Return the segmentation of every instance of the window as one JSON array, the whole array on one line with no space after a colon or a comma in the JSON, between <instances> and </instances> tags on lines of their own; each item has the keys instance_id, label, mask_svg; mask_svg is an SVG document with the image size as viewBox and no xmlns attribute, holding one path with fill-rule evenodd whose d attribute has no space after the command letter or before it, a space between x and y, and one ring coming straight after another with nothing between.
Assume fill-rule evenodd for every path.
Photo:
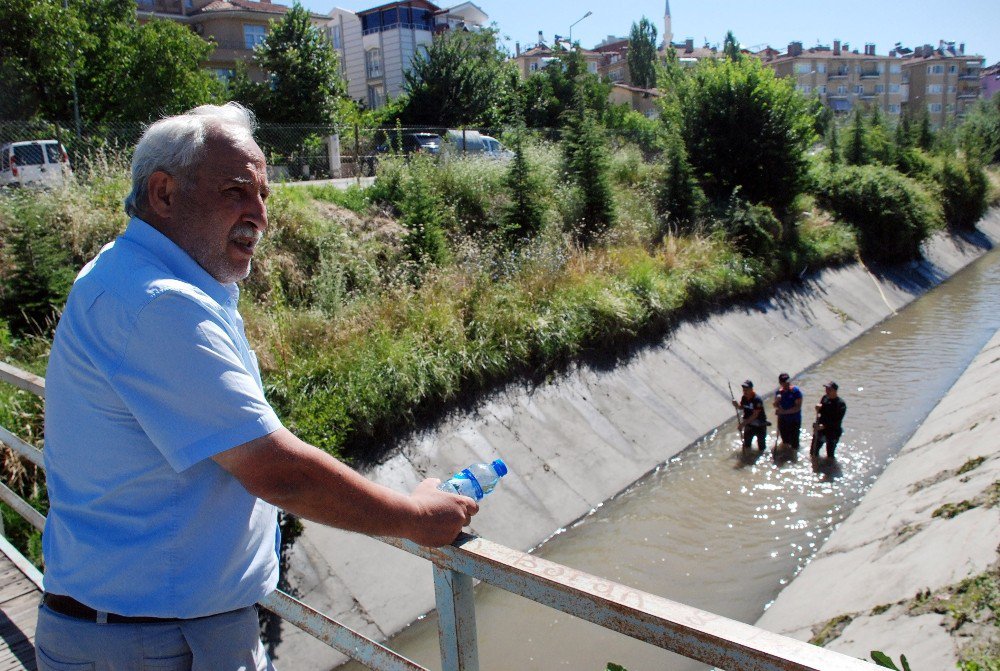
<instances>
[{"instance_id":1,"label":"window","mask_svg":"<svg viewBox=\"0 0 1000 671\"><path fill-rule=\"evenodd\" d=\"M529 71L534 72L538 71L538 62L533 62L529 64Z\"/></svg>"},{"instance_id":2,"label":"window","mask_svg":"<svg viewBox=\"0 0 1000 671\"><path fill-rule=\"evenodd\" d=\"M252 50L258 45L262 43L266 40L266 26L258 25L245 24L243 28L245 49Z\"/></svg>"},{"instance_id":3,"label":"window","mask_svg":"<svg viewBox=\"0 0 1000 671\"><path fill-rule=\"evenodd\" d=\"M947 91L948 93L953 94L957 92L957 86L955 85L949 85Z\"/></svg>"},{"instance_id":4,"label":"window","mask_svg":"<svg viewBox=\"0 0 1000 671\"><path fill-rule=\"evenodd\" d=\"M895 103L888 105L888 114L901 114L901 105Z\"/></svg>"},{"instance_id":5,"label":"window","mask_svg":"<svg viewBox=\"0 0 1000 671\"><path fill-rule=\"evenodd\" d=\"M394 7L393 9L389 9L381 11L382 17L381 23L384 29L392 28L398 24L398 12Z\"/></svg>"},{"instance_id":6,"label":"window","mask_svg":"<svg viewBox=\"0 0 1000 671\"><path fill-rule=\"evenodd\" d=\"M804 94L807 94L811 92L811 86L809 85L799 85L796 87L798 91Z\"/></svg>"},{"instance_id":7,"label":"window","mask_svg":"<svg viewBox=\"0 0 1000 671\"><path fill-rule=\"evenodd\" d=\"M235 70L231 69L220 68L212 70L212 72L216 78L218 80L224 83L228 83L235 75Z\"/></svg>"},{"instance_id":8,"label":"window","mask_svg":"<svg viewBox=\"0 0 1000 671\"><path fill-rule=\"evenodd\" d=\"M818 63L816 67L816 72L821 74L826 72L826 64L824 63Z\"/></svg>"},{"instance_id":9,"label":"window","mask_svg":"<svg viewBox=\"0 0 1000 671\"><path fill-rule=\"evenodd\" d=\"M795 72L798 74L802 74L811 73L812 69L811 64L807 63L799 63L795 65Z\"/></svg>"},{"instance_id":10,"label":"window","mask_svg":"<svg viewBox=\"0 0 1000 671\"><path fill-rule=\"evenodd\" d=\"M899 93L900 91L900 85L898 84L890 84L889 87L889 92L892 93Z\"/></svg>"},{"instance_id":11,"label":"window","mask_svg":"<svg viewBox=\"0 0 1000 671\"><path fill-rule=\"evenodd\" d=\"M847 86L845 85L839 85L837 88L837 92L839 95L843 95L847 93Z\"/></svg>"},{"instance_id":12,"label":"window","mask_svg":"<svg viewBox=\"0 0 1000 671\"><path fill-rule=\"evenodd\" d=\"M901 65L895 63L890 65L890 73L893 74L897 74L901 73Z\"/></svg>"},{"instance_id":13,"label":"window","mask_svg":"<svg viewBox=\"0 0 1000 671\"><path fill-rule=\"evenodd\" d=\"M940 94L942 91L942 85L938 84L928 84L926 88L926 94Z\"/></svg>"},{"instance_id":14,"label":"window","mask_svg":"<svg viewBox=\"0 0 1000 671\"><path fill-rule=\"evenodd\" d=\"M366 55L367 78L378 78L382 76L381 63L381 58L380 49L376 48L367 50Z\"/></svg>"},{"instance_id":15,"label":"window","mask_svg":"<svg viewBox=\"0 0 1000 671\"><path fill-rule=\"evenodd\" d=\"M855 94L862 94L864 91L864 87L861 85L855 85L851 91Z\"/></svg>"},{"instance_id":16,"label":"window","mask_svg":"<svg viewBox=\"0 0 1000 671\"><path fill-rule=\"evenodd\" d=\"M955 108L954 104L948 104L945 109L949 113L953 113Z\"/></svg>"},{"instance_id":17,"label":"window","mask_svg":"<svg viewBox=\"0 0 1000 671\"><path fill-rule=\"evenodd\" d=\"M879 94L881 94L885 92L885 88L883 84L876 84L874 88L874 93Z\"/></svg>"},{"instance_id":18,"label":"window","mask_svg":"<svg viewBox=\"0 0 1000 671\"><path fill-rule=\"evenodd\" d=\"M816 89L819 94L825 95L827 92L827 86L825 85L820 85Z\"/></svg>"},{"instance_id":19,"label":"window","mask_svg":"<svg viewBox=\"0 0 1000 671\"><path fill-rule=\"evenodd\" d=\"M934 113L940 113L942 109L942 105L939 103L932 103L928 105L928 111Z\"/></svg>"},{"instance_id":20,"label":"window","mask_svg":"<svg viewBox=\"0 0 1000 671\"><path fill-rule=\"evenodd\" d=\"M370 109L377 109L384 106L385 100L384 87L380 84L368 85L368 101Z\"/></svg>"},{"instance_id":21,"label":"window","mask_svg":"<svg viewBox=\"0 0 1000 671\"><path fill-rule=\"evenodd\" d=\"M340 24L336 24L330 28L330 37L333 48L338 49L343 49L342 36L342 28Z\"/></svg>"},{"instance_id":22,"label":"window","mask_svg":"<svg viewBox=\"0 0 1000 671\"><path fill-rule=\"evenodd\" d=\"M952 74L958 73L957 72L957 65L953 64L950 64L948 68L948 72Z\"/></svg>"},{"instance_id":23,"label":"window","mask_svg":"<svg viewBox=\"0 0 1000 671\"><path fill-rule=\"evenodd\" d=\"M938 64L936 65L931 65L927 66L927 74L943 74L944 70L943 64Z\"/></svg>"},{"instance_id":24,"label":"window","mask_svg":"<svg viewBox=\"0 0 1000 671\"><path fill-rule=\"evenodd\" d=\"M589 61L587 65L587 71L590 73L596 73L597 71L597 63L593 61Z\"/></svg>"}]
</instances>

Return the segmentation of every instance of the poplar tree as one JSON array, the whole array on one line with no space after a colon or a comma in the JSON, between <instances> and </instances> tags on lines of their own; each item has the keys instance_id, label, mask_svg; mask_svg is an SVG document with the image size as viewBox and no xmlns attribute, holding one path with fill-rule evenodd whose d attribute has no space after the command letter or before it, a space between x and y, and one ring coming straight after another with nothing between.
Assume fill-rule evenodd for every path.
<instances>
[{"instance_id":1,"label":"poplar tree","mask_svg":"<svg viewBox=\"0 0 1000 671\"><path fill-rule=\"evenodd\" d=\"M656 88L656 46L657 30L647 18L643 17L638 24L633 22L628 42L628 49L626 59L629 69L632 85L646 89Z\"/></svg>"}]
</instances>

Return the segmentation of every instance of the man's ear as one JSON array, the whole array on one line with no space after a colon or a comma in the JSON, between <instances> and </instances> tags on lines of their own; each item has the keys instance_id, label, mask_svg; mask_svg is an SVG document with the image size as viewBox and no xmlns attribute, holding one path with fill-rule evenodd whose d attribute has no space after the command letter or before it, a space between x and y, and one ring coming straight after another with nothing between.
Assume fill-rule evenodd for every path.
<instances>
[{"instance_id":1,"label":"man's ear","mask_svg":"<svg viewBox=\"0 0 1000 671\"><path fill-rule=\"evenodd\" d=\"M147 196L149 209L161 219L171 219L178 184L174 177L163 171L155 171L149 176L147 184Z\"/></svg>"}]
</instances>

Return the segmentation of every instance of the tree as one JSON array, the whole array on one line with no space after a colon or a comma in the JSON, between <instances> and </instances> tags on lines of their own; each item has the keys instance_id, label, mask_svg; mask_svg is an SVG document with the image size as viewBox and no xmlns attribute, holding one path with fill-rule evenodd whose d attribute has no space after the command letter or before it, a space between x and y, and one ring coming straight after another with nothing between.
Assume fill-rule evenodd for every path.
<instances>
[{"instance_id":1,"label":"tree","mask_svg":"<svg viewBox=\"0 0 1000 671\"><path fill-rule=\"evenodd\" d=\"M244 69L233 83L231 89L232 97L252 108L260 120L275 123L314 124L331 124L335 119L339 99L343 97L346 88L340 76L336 54L324 33L311 23L308 11L297 2L282 18L273 24L267 38L255 49L254 62L269 76L266 83L251 83Z\"/></svg>"},{"instance_id":2,"label":"tree","mask_svg":"<svg viewBox=\"0 0 1000 671\"><path fill-rule=\"evenodd\" d=\"M705 206L705 196L694 175L683 144L678 137L671 140L663 168L663 174L657 185L657 212L662 223L660 235L666 235L672 224L681 230L689 230L699 221Z\"/></svg>"},{"instance_id":3,"label":"tree","mask_svg":"<svg viewBox=\"0 0 1000 671\"><path fill-rule=\"evenodd\" d=\"M726 203L735 189L739 188L741 197L752 203L766 203L782 215L804 186L807 172L805 153L814 138L814 120L809 112L806 100L796 92L788 80L778 78L754 58L737 61L710 62L699 65L682 83L676 111L689 159L708 197L717 203ZM675 115L663 115L667 120Z\"/></svg>"},{"instance_id":4,"label":"tree","mask_svg":"<svg viewBox=\"0 0 1000 671\"><path fill-rule=\"evenodd\" d=\"M845 164L857 166L868 164L870 157L870 152L868 147L863 118L861 108L856 107L850 133L845 144L844 155Z\"/></svg>"},{"instance_id":5,"label":"tree","mask_svg":"<svg viewBox=\"0 0 1000 671\"><path fill-rule=\"evenodd\" d=\"M519 84L515 67L497 46L496 31L489 29L480 32L450 31L436 37L426 53L418 53L405 75L404 88L408 98L401 114L401 121L407 124L452 127L475 124L484 125L497 125L511 121L512 110L516 109L516 88Z\"/></svg>"},{"instance_id":6,"label":"tree","mask_svg":"<svg viewBox=\"0 0 1000 671\"><path fill-rule=\"evenodd\" d=\"M71 119L73 114L72 95L75 84L81 117L88 122L146 121L166 112L178 112L198 104L215 101L223 88L201 65L213 48L184 26L168 21L154 20L142 25L137 24L134 1L126 0L74 0L64 8L59 0L13 0L0 4L0 22L8 35L17 35L18 39L4 40L0 47L4 71L14 75L4 86L26 103L21 116L41 115L56 120Z\"/></svg>"},{"instance_id":7,"label":"tree","mask_svg":"<svg viewBox=\"0 0 1000 671\"><path fill-rule=\"evenodd\" d=\"M731 30L727 32L724 40L723 51L725 58L731 61L738 61L742 59L743 55L739 43L736 39L732 31Z\"/></svg>"},{"instance_id":8,"label":"tree","mask_svg":"<svg viewBox=\"0 0 1000 671\"><path fill-rule=\"evenodd\" d=\"M506 177L506 184L510 197L510 202L504 211L501 235L508 248L515 246L535 236L541 229L544 224L545 206L540 184L525 157L523 135L519 132L515 137L513 144L514 156Z\"/></svg>"},{"instance_id":9,"label":"tree","mask_svg":"<svg viewBox=\"0 0 1000 671\"><path fill-rule=\"evenodd\" d=\"M607 151L607 142L592 110L586 109L581 90L574 109L568 110L563 131L563 150L567 175L575 182L580 198L579 208L572 223L575 239L582 245L589 246L613 225L615 219L614 200L611 186L609 158Z\"/></svg>"},{"instance_id":10,"label":"tree","mask_svg":"<svg viewBox=\"0 0 1000 671\"><path fill-rule=\"evenodd\" d=\"M632 24L628 45L627 60L632 85L647 89L656 88L656 46L657 30L647 18L643 17L638 24Z\"/></svg>"},{"instance_id":11,"label":"tree","mask_svg":"<svg viewBox=\"0 0 1000 671\"><path fill-rule=\"evenodd\" d=\"M603 118L609 107L608 98L611 88L610 84L602 82L595 74L588 72L585 58L578 49L569 50L557 49L557 58L540 71L532 74L521 88L525 123L531 128L557 128L562 126L567 111L581 104L583 109L589 109L599 118Z\"/></svg>"}]
</instances>

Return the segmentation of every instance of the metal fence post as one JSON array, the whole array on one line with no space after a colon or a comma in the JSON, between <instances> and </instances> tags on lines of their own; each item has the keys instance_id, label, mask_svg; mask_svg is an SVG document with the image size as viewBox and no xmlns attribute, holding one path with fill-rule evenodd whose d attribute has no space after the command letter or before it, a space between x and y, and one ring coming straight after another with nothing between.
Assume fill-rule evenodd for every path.
<instances>
[{"instance_id":1,"label":"metal fence post","mask_svg":"<svg viewBox=\"0 0 1000 671\"><path fill-rule=\"evenodd\" d=\"M361 167L359 133L359 128L357 122L354 125L354 171L356 179L356 183L360 189Z\"/></svg>"},{"instance_id":2,"label":"metal fence post","mask_svg":"<svg viewBox=\"0 0 1000 671\"><path fill-rule=\"evenodd\" d=\"M473 580L471 576L434 565L433 569L436 605L439 617L439 633L442 667L444 671L479 671L473 591Z\"/></svg>"}]
</instances>

